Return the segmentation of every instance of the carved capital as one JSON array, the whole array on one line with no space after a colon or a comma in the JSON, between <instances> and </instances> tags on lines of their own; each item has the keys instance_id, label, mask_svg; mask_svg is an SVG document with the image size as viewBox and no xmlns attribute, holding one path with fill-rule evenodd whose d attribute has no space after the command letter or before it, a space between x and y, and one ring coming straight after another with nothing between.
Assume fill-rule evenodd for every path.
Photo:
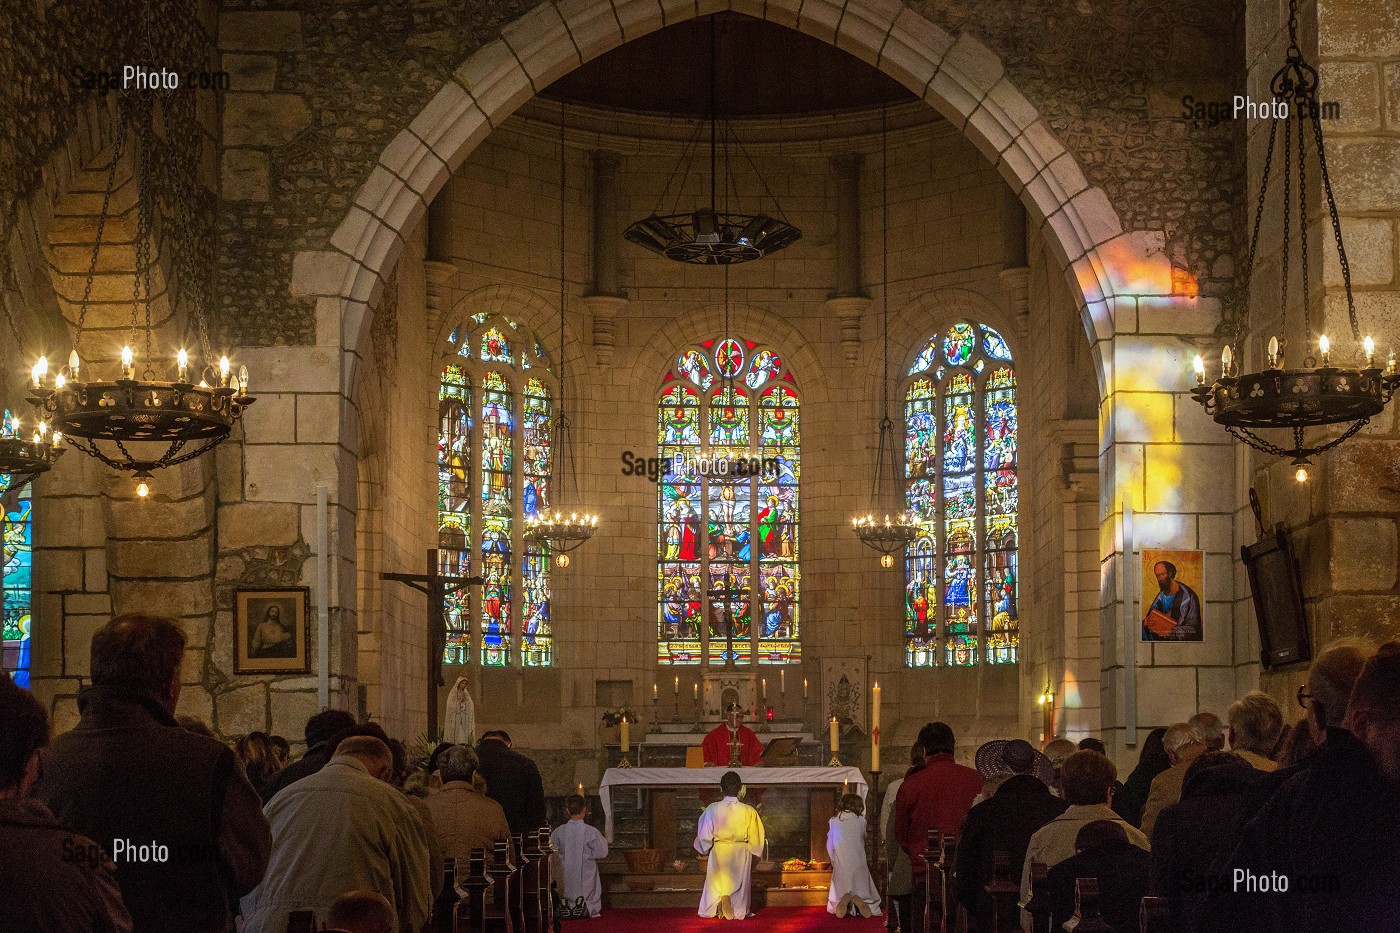
<instances>
[{"instance_id":1,"label":"carved capital","mask_svg":"<svg viewBox=\"0 0 1400 933\"><path fill-rule=\"evenodd\" d=\"M848 365L855 365L859 358L861 343L861 322L864 314L871 303L871 299L863 296L842 296L828 299L825 303L827 311L837 317L840 327L840 338L845 360Z\"/></svg>"},{"instance_id":2,"label":"carved capital","mask_svg":"<svg viewBox=\"0 0 1400 933\"><path fill-rule=\"evenodd\" d=\"M446 311L450 303L450 288L457 271L454 263L436 260L425 260L424 264L426 283L427 305L429 309L440 313Z\"/></svg>"},{"instance_id":3,"label":"carved capital","mask_svg":"<svg viewBox=\"0 0 1400 933\"><path fill-rule=\"evenodd\" d=\"M597 364L603 366L610 364L616 343L616 319L628 307L629 299L614 295L597 294L584 296L580 300L593 319L592 342Z\"/></svg>"}]
</instances>

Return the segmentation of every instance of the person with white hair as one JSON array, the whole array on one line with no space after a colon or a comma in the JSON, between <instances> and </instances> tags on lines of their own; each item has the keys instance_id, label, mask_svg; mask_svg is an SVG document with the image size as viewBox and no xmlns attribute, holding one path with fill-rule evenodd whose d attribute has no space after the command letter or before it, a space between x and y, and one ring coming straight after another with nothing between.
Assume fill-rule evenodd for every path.
<instances>
[{"instance_id":1,"label":"person with white hair","mask_svg":"<svg viewBox=\"0 0 1400 933\"><path fill-rule=\"evenodd\" d=\"M1208 749L1199 726L1184 722L1169 726L1163 738L1163 747L1172 765L1153 779L1143 814L1141 829L1150 839L1157 816L1163 808L1180 800L1186 772L1193 760Z\"/></svg>"},{"instance_id":2,"label":"person with white hair","mask_svg":"<svg viewBox=\"0 0 1400 933\"><path fill-rule=\"evenodd\" d=\"M263 882L242 900L243 933L281 933L290 911L311 910L324 917L339 897L350 892L377 892L394 905L399 931L418 931L429 918L431 886L428 832L414 807L390 782L393 772L393 755L386 744L372 735L352 735L339 743L331 760L319 771L282 790L265 807L274 838L271 862Z\"/></svg>"},{"instance_id":3,"label":"person with white hair","mask_svg":"<svg viewBox=\"0 0 1400 933\"><path fill-rule=\"evenodd\" d=\"M1267 694L1257 690L1249 693L1231 705L1227 713L1229 743L1231 750L1258 771L1271 772L1278 768L1278 764L1269 757L1277 743L1283 728L1282 710L1277 702Z\"/></svg>"},{"instance_id":4,"label":"person with white hair","mask_svg":"<svg viewBox=\"0 0 1400 933\"><path fill-rule=\"evenodd\" d=\"M1187 722L1196 726L1201 732L1207 751L1214 751L1223 750L1225 746L1225 726L1217 715L1208 711L1200 711L1191 717Z\"/></svg>"}]
</instances>

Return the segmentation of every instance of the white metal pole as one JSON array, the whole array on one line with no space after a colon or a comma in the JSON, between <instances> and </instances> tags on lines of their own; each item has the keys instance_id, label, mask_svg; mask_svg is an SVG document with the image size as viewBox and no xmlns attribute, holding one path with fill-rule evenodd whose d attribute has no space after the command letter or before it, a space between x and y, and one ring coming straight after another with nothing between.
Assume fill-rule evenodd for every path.
<instances>
[{"instance_id":1,"label":"white metal pole","mask_svg":"<svg viewBox=\"0 0 1400 933\"><path fill-rule=\"evenodd\" d=\"M316 489L317 503L316 532L316 583L317 605L317 675L318 704L322 711L330 707L329 689L329 605L330 601L329 584L329 548L328 491L326 485L318 485Z\"/></svg>"},{"instance_id":2,"label":"white metal pole","mask_svg":"<svg viewBox=\"0 0 1400 933\"><path fill-rule=\"evenodd\" d=\"M1122 566L1123 622L1122 629L1125 646L1124 661L1125 745L1134 748L1137 744L1136 659L1139 623L1135 613L1137 570L1135 555L1134 526L1134 512L1130 502L1124 501L1122 507L1123 519Z\"/></svg>"}]
</instances>

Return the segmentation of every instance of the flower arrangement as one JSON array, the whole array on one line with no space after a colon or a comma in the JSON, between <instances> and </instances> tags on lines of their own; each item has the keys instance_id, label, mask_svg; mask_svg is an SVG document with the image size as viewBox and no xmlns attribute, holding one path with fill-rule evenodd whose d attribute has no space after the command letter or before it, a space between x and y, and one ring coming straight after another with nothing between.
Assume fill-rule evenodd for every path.
<instances>
[{"instance_id":1,"label":"flower arrangement","mask_svg":"<svg viewBox=\"0 0 1400 933\"><path fill-rule=\"evenodd\" d=\"M602 723L606 726L614 726L619 725L624 717L631 723L636 724L639 720L637 713L626 705L619 707L605 710L601 719Z\"/></svg>"}]
</instances>

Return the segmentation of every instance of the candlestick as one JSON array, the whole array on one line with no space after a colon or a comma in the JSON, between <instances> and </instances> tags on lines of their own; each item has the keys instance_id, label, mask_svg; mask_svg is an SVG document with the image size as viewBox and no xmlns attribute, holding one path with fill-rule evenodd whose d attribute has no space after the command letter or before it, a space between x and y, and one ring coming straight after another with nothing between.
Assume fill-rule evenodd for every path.
<instances>
[{"instance_id":1,"label":"candlestick","mask_svg":"<svg viewBox=\"0 0 1400 933\"><path fill-rule=\"evenodd\" d=\"M761 699L766 702L767 699L767 695L766 678L761 678Z\"/></svg>"},{"instance_id":2,"label":"candlestick","mask_svg":"<svg viewBox=\"0 0 1400 933\"><path fill-rule=\"evenodd\" d=\"M625 715L621 718L620 725L620 733L621 757L617 766L619 768L631 768L632 765L628 758L628 751L630 744L630 724L628 719Z\"/></svg>"},{"instance_id":3,"label":"candlestick","mask_svg":"<svg viewBox=\"0 0 1400 933\"><path fill-rule=\"evenodd\" d=\"M832 755L831 759L828 763L828 767L841 767L840 762L837 754L839 746L838 726L839 726L837 717L833 714L829 721L829 742Z\"/></svg>"},{"instance_id":4,"label":"candlestick","mask_svg":"<svg viewBox=\"0 0 1400 933\"><path fill-rule=\"evenodd\" d=\"M693 698L697 703L699 700L699 684L697 681L693 686Z\"/></svg>"},{"instance_id":5,"label":"candlestick","mask_svg":"<svg viewBox=\"0 0 1400 933\"><path fill-rule=\"evenodd\" d=\"M780 695L785 696L785 670L780 670Z\"/></svg>"},{"instance_id":6,"label":"candlestick","mask_svg":"<svg viewBox=\"0 0 1400 933\"><path fill-rule=\"evenodd\" d=\"M679 676L674 677L674 684L673 691L677 696L679 693Z\"/></svg>"},{"instance_id":7,"label":"candlestick","mask_svg":"<svg viewBox=\"0 0 1400 933\"><path fill-rule=\"evenodd\" d=\"M808 699L808 679L804 676L803 683L803 697L804 701Z\"/></svg>"},{"instance_id":8,"label":"candlestick","mask_svg":"<svg viewBox=\"0 0 1400 933\"><path fill-rule=\"evenodd\" d=\"M655 703L658 698L658 687L656 683L652 683L653 691L653 702Z\"/></svg>"},{"instance_id":9,"label":"candlestick","mask_svg":"<svg viewBox=\"0 0 1400 933\"><path fill-rule=\"evenodd\" d=\"M871 771L880 771L880 725L881 689L877 681L873 689L872 712L872 726L871 737L872 741L871 766Z\"/></svg>"}]
</instances>

